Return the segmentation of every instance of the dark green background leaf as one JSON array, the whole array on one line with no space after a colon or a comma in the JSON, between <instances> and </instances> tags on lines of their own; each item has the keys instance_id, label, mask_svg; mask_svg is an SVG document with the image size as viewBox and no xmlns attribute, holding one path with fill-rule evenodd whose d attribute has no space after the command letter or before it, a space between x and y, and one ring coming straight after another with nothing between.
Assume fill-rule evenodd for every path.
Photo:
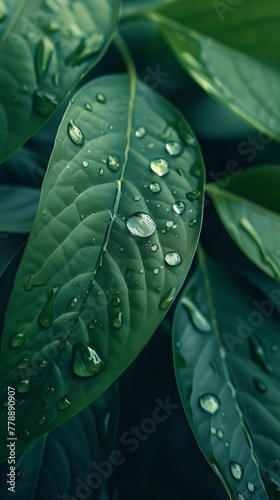
<instances>
[{"instance_id":1,"label":"dark green background leaf","mask_svg":"<svg viewBox=\"0 0 280 500\"><path fill-rule=\"evenodd\" d=\"M44 124L60 103L70 92L89 69L96 64L108 47L117 23L119 0L81 0L67 3L62 0L28 0L19 4L19 10L13 11L4 0L7 11L5 23L9 23L10 31L1 48L0 53L0 133L1 150L0 163L17 149Z\"/></svg>"},{"instance_id":2,"label":"dark green background leaf","mask_svg":"<svg viewBox=\"0 0 280 500\"><path fill-rule=\"evenodd\" d=\"M0 232L19 233L28 233L30 230L37 210L40 194L40 190L36 188L7 185L0 185L1 212L0 215Z\"/></svg>"},{"instance_id":3,"label":"dark green background leaf","mask_svg":"<svg viewBox=\"0 0 280 500\"><path fill-rule=\"evenodd\" d=\"M219 265L204 257L201 250L199 266L186 288L177 309L174 324L174 362L178 386L187 417L201 449L224 484L233 499L251 498L270 499L264 488L263 479L270 492L271 498L278 498L278 488L280 483L279 464L279 405L278 407L280 374L279 367L279 313L274 305L280 301L280 292L275 281L268 297L264 296L260 289L244 278L239 277L231 272L224 265Z\"/></svg>"},{"instance_id":4,"label":"dark green background leaf","mask_svg":"<svg viewBox=\"0 0 280 500\"><path fill-rule=\"evenodd\" d=\"M192 261L200 231L203 204L204 170L197 142L181 114L170 104L146 86L125 75L97 79L77 93L67 110L60 127L43 186L38 211L7 310L2 346L2 400L8 384L18 389L17 422L18 450L39 435L58 425L88 404L108 387L133 360L144 346L162 320L181 285ZM55 389L51 407L43 426L38 423L50 387ZM15 368L27 358L28 368L19 371ZM6 429L6 415L2 415L2 429ZM25 339L21 346L13 347L19 340ZM93 367L88 367L89 356ZM7 450L2 448L2 459ZM25 336L16 336L23 331Z\"/></svg>"}]
</instances>

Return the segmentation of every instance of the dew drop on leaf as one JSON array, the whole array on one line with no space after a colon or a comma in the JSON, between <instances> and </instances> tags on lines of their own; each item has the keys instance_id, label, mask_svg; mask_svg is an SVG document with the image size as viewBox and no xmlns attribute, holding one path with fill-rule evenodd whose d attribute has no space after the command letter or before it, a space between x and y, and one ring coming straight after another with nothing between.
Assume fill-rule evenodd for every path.
<instances>
[{"instance_id":1,"label":"dew drop on leaf","mask_svg":"<svg viewBox=\"0 0 280 500\"><path fill-rule=\"evenodd\" d=\"M172 287L163 297L160 302L159 307L161 310L165 310L170 306L173 301L175 297L176 292L176 288L174 287ZM160 292L161 290L159 287L156 291Z\"/></svg>"},{"instance_id":2,"label":"dew drop on leaf","mask_svg":"<svg viewBox=\"0 0 280 500\"><path fill-rule=\"evenodd\" d=\"M29 379L24 379L26 380L21 380L16 382L16 388L17 392L21 393L25 393L28 392L31 386L31 384Z\"/></svg>"},{"instance_id":3,"label":"dew drop on leaf","mask_svg":"<svg viewBox=\"0 0 280 500\"><path fill-rule=\"evenodd\" d=\"M84 160L82 163L83 167L86 168L88 167L89 163L88 161Z\"/></svg>"},{"instance_id":4,"label":"dew drop on leaf","mask_svg":"<svg viewBox=\"0 0 280 500\"><path fill-rule=\"evenodd\" d=\"M120 306L121 304L121 300L117 295L113 300L112 304L114 308L115 307Z\"/></svg>"},{"instance_id":5,"label":"dew drop on leaf","mask_svg":"<svg viewBox=\"0 0 280 500\"><path fill-rule=\"evenodd\" d=\"M186 192L186 196L189 201L193 201L198 199L199 197L200 199L201 193L199 190L193 190L195 191L191 191L187 193Z\"/></svg>"},{"instance_id":6,"label":"dew drop on leaf","mask_svg":"<svg viewBox=\"0 0 280 500\"><path fill-rule=\"evenodd\" d=\"M138 138L143 138L146 134L146 129L143 127L142 126L138 127L135 131L135 137Z\"/></svg>"},{"instance_id":7,"label":"dew drop on leaf","mask_svg":"<svg viewBox=\"0 0 280 500\"><path fill-rule=\"evenodd\" d=\"M48 387L46 393L47 391L47 395L50 396L54 394L55 390L53 387Z\"/></svg>"},{"instance_id":8,"label":"dew drop on leaf","mask_svg":"<svg viewBox=\"0 0 280 500\"><path fill-rule=\"evenodd\" d=\"M50 405L46 405L48 404L44 405L42 409L44 411L42 412L46 412L50 409Z\"/></svg>"},{"instance_id":9,"label":"dew drop on leaf","mask_svg":"<svg viewBox=\"0 0 280 500\"><path fill-rule=\"evenodd\" d=\"M105 104L107 100L105 95L101 93L97 93L96 96L96 100L98 103Z\"/></svg>"},{"instance_id":10,"label":"dew drop on leaf","mask_svg":"<svg viewBox=\"0 0 280 500\"><path fill-rule=\"evenodd\" d=\"M54 47L52 43L48 37L43 37L38 43L36 49L35 60L35 64L38 80L42 80L46 76L52 57L54 53Z\"/></svg>"},{"instance_id":11,"label":"dew drop on leaf","mask_svg":"<svg viewBox=\"0 0 280 500\"><path fill-rule=\"evenodd\" d=\"M158 275L160 272L159 268L155 268L153 272L154 272L155 275Z\"/></svg>"},{"instance_id":12,"label":"dew drop on leaf","mask_svg":"<svg viewBox=\"0 0 280 500\"><path fill-rule=\"evenodd\" d=\"M80 128L75 124L74 120L70 120L68 124L68 134L73 143L79 146L82 146L84 143L84 136Z\"/></svg>"},{"instance_id":13,"label":"dew drop on leaf","mask_svg":"<svg viewBox=\"0 0 280 500\"><path fill-rule=\"evenodd\" d=\"M137 236L142 237L146 237L150 236L154 233L156 229L156 225L154 221L150 215L146 213L142 212L138 212L133 214L128 218L127 223L127 227L131 234Z\"/></svg>"},{"instance_id":14,"label":"dew drop on leaf","mask_svg":"<svg viewBox=\"0 0 280 500\"><path fill-rule=\"evenodd\" d=\"M248 481L247 484L247 488L249 492L253 493L255 490L254 484L252 482Z\"/></svg>"},{"instance_id":15,"label":"dew drop on leaf","mask_svg":"<svg viewBox=\"0 0 280 500\"><path fill-rule=\"evenodd\" d=\"M165 149L168 153L169 154L174 157L178 156L182 154L184 149L183 145L180 142L176 141L167 141L165 145Z\"/></svg>"},{"instance_id":16,"label":"dew drop on leaf","mask_svg":"<svg viewBox=\"0 0 280 500\"><path fill-rule=\"evenodd\" d=\"M40 417L38 421L39 425L41 425L45 423L46 419L43 415L42 417Z\"/></svg>"},{"instance_id":17,"label":"dew drop on leaf","mask_svg":"<svg viewBox=\"0 0 280 500\"><path fill-rule=\"evenodd\" d=\"M217 429L216 431L216 427L212 426L211 425L210 430L211 435L216 435Z\"/></svg>"},{"instance_id":18,"label":"dew drop on leaf","mask_svg":"<svg viewBox=\"0 0 280 500\"><path fill-rule=\"evenodd\" d=\"M164 159L160 158L153 160L150 163L150 169L159 176L164 176L168 174L170 169L170 167L168 161Z\"/></svg>"},{"instance_id":19,"label":"dew drop on leaf","mask_svg":"<svg viewBox=\"0 0 280 500\"><path fill-rule=\"evenodd\" d=\"M43 116L49 115L55 110L58 105L58 103L56 99L56 97L51 94L39 90L35 90L33 94L33 106L35 111L39 114Z\"/></svg>"},{"instance_id":20,"label":"dew drop on leaf","mask_svg":"<svg viewBox=\"0 0 280 500\"><path fill-rule=\"evenodd\" d=\"M95 349L85 342L79 342L74 345L73 368L73 372L77 375L81 377L91 377L97 375L104 367L104 362L99 355Z\"/></svg>"},{"instance_id":21,"label":"dew drop on leaf","mask_svg":"<svg viewBox=\"0 0 280 500\"><path fill-rule=\"evenodd\" d=\"M180 265L182 261L182 257L177 252L173 251L167 253L164 258L166 263L170 266L173 267Z\"/></svg>"},{"instance_id":22,"label":"dew drop on leaf","mask_svg":"<svg viewBox=\"0 0 280 500\"><path fill-rule=\"evenodd\" d=\"M194 219L190 220L188 224L190 228L191 227L194 227L197 223L197 219Z\"/></svg>"},{"instance_id":23,"label":"dew drop on leaf","mask_svg":"<svg viewBox=\"0 0 280 500\"><path fill-rule=\"evenodd\" d=\"M101 166L98 170L98 174L101 176L105 175L104 174L104 170Z\"/></svg>"},{"instance_id":24,"label":"dew drop on leaf","mask_svg":"<svg viewBox=\"0 0 280 500\"><path fill-rule=\"evenodd\" d=\"M199 406L206 412L212 414L214 414L219 410L220 404L219 400L215 395L211 394L205 394L201 396L200 396L198 400Z\"/></svg>"},{"instance_id":25,"label":"dew drop on leaf","mask_svg":"<svg viewBox=\"0 0 280 500\"><path fill-rule=\"evenodd\" d=\"M92 112L93 110L92 105L88 102L87 101L84 105L85 110L88 110L86 111Z\"/></svg>"},{"instance_id":26,"label":"dew drop on leaf","mask_svg":"<svg viewBox=\"0 0 280 500\"><path fill-rule=\"evenodd\" d=\"M161 192L162 190L161 186L158 182L154 182L150 184L149 188L152 192L156 194Z\"/></svg>"},{"instance_id":27,"label":"dew drop on leaf","mask_svg":"<svg viewBox=\"0 0 280 500\"><path fill-rule=\"evenodd\" d=\"M217 435L218 439L222 440L224 438L224 434L222 430L220 428L217 432Z\"/></svg>"},{"instance_id":28,"label":"dew drop on leaf","mask_svg":"<svg viewBox=\"0 0 280 500\"><path fill-rule=\"evenodd\" d=\"M64 397L58 401L56 405L57 409L60 410L64 410L68 409L71 405L71 402L66 398L68 397Z\"/></svg>"},{"instance_id":29,"label":"dew drop on leaf","mask_svg":"<svg viewBox=\"0 0 280 500\"><path fill-rule=\"evenodd\" d=\"M74 297L70 302L69 306L68 307L68 311L75 307L76 306L78 302L78 298L76 297Z\"/></svg>"},{"instance_id":30,"label":"dew drop on leaf","mask_svg":"<svg viewBox=\"0 0 280 500\"><path fill-rule=\"evenodd\" d=\"M247 500L245 496L246 495L241 494L243 493L238 493L238 495L237 499L240 500Z\"/></svg>"},{"instance_id":31,"label":"dew drop on leaf","mask_svg":"<svg viewBox=\"0 0 280 500\"><path fill-rule=\"evenodd\" d=\"M174 203L172 209L173 207L173 209L176 213L180 215L183 214L186 209L186 207L185 203L181 201L178 201Z\"/></svg>"},{"instance_id":32,"label":"dew drop on leaf","mask_svg":"<svg viewBox=\"0 0 280 500\"><path fill-rule=\"evenodd\" d=\"M25 334L23 333L17 333L12 336L10 342L12 347L18 347L22 345L25 339Z\"/></svg>"},{"instance_id":33,"label":"dew drop on leaf","mask_svg":"<svg viewBox=\"0 0 280 500\"><path fill-rule=\"evenodd\" d=\"M236 462L232 461L230 463L230 471L232 475L235 479L239 481L242 479L243 473L243 469L241 465Z\"/></svg>"},{"instance_id":34,"label":"dew drop on leaf","mask_svg":"<svg viewBox=\"0 0 280 500\"><path fill-rule=\"evenodd\" d=\"M257 378L253 378L253 382L256 389L259 393L263 394L267 392L267 387L266 385L261 379Z\"/></svg>"},{"instance_id":35,"label":"dew drop on leaf","mask_svg":"<svg viewBox=\"0 0 280 500\"><path fill-rule=\"evenodd\" d=\"M93 58L98 51L102 48L104 41L104 36L102 32L96 32L81 41L76 49L69 55L65 61L65 64L69 66L74 66L79 65Z\"/></svg>"},{"instance_id":36,"label":"dew drop on leaf","mask_svg":"<svg viewBox=\"0 0 280 500\"><path fill-rule=\"evenodd\" d=\"M194 303L190 298L185 296L182 300L181 303L183 306L187 311L194 326L194 327L203 332L206 332L211 331L211 326L207 319L206 319Z\"/></svg>"},{"instance_id":37,"label":"dew drop on leaf","mask_svg":"<svg viewBox=\"0 0 280 500\"><path fill-rule=\"evenodd\" d=\"M93 330L97 327L98 323L99 322L95 319L93 320L88 324L88 328L91 330Z\"/></svg>"},{"instance_id":38,"label":"dew drop on leaf","mask_svg":"<svg viewBox=\"0 0 280 500\"><path fill-rule=\"evenodd\" d=\"M113 318L113 327L117 329L120 329L123 325L123 314L122 312L118 312Z\"/></svg>"},{"instance_id":39,"label":"dew drop on leaf","mask_svg":"<svg viewBox=\"0 0 280 500\"><path fill-rule=\"evenodd\" d=\"M106 162L109 169L115 172L119 169L121 162L120 158L119 156L110 154L110 155L107 156L107 158Z\"/></svg>"},{"instance_id":40,"label":"dew drop on leaf","mask_svg":"<svg viewBox=\"0 0 280 500\"><path fill-rule=\"evenodd\" d=\"M40 325L44 328L48 328L51 326L52 320L52 306L58 292L59 288L54 288L50 294L45 305L40 314L38 320Z\"/></svg>"},{"instance_id":41,"label":"dew drop on leaf","mask_svg":"<svg viewBox=\"0 0 280 500\"><path fill-rule=\"evenodd\" d=\"M22 360L18 362L17 367L19 369L25 369L29 367L30 365L30 360L27 358L23 358Z\"/></svg>"}]
</instances>

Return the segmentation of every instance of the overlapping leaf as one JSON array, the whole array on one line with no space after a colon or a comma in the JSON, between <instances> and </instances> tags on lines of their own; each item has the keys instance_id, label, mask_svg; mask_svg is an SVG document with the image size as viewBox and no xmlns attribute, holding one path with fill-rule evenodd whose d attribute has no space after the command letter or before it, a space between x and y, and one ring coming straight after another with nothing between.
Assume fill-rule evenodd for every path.
<instances>
[{"instance_id":1,"label":"overlapping leaf","mask_svg":"<svg viewBox=\"0 0 280 500\"><path fill-rule=\"evenodd\" d=\"M28 233L30 230L36 213L40 195L40 190L35 188L24 187L8 185L0 185L1 212L0 215L0 231L4 232L21 233Z\"/></svg>"},{"instance_id":2,"label":"overlapping leaf","mask_svg":"<svg viewBox=\"0 0 280 500\"><path fill-rule=\"evenodd\" d=\"M279 106L280 90L280 61L279 52L276 48L280 41L279 27L280 15L280 4L272 0L265 2L250 0L238 2L226 2L207 0L196 2L187 2L183 0L175 0L147 14L157 25L181 64L200 85L203 89L250 123L278 141L280 140L280 111Z\"/></svg>"},{"instance_id":3,"label":"overlapping leaf","mask_svg":"<svg viewBox=\"0 0 280 500\"><path fill-rule=\"evenodd\" d=\"M19 449L36 437L58 425L84 407L106 389L132 361L147 342L165 315L183 281L191 263L200 232L204 183L204 169L197 142L181 114L170 104L144 85L123 74L96 80L83 88L70 103L60 127L43 186L38 211L7 310L2 345L1 400L5 403L7 385L17 388L17 445ZM39 422L44 404L51 404L43 426ZM4 411L1 415L1 435L5 437L7 416ZM6 457L5 438L0 457Z\"/></svg>"},{"instance_id":4,"label":"overlapping leaf","mask_svg":"<svg viewBox=\"0 0 280 500\"><path fill-rule=\"evenodd\" d=\"M236 276L222 265L214 264L201 253L199 266L186 288L177 309L174 324L174 362L178 386L187 417L201 449L233 499L256 498L260 499L277 498L280 483L279 464L280 435L279 428L279 382L280 378L279 363L279 313L275 306L279 301L279 291L275 280L267 298L260 290L246 279Z\"/></svg>"},{"instance_id":5,"label":"overlapping leaf","mask_svg":"<svg viewBox=\"0 0 280 500\"><path fill-rule=\"evenodd\" d=\"M249 258L264 271L272 277L280 281L280 166L264 166L249 169L238 175L225 180L226 185L224 189L217 184L208 184L207 190L225 227L236 243L245 254Z\"/></svg>"},{"instance_id":6,"label":"overlapping leaf","mask_svg":"<svg viewBox=\"0 0 280 500\"><path fill-rule=\"evenodd\" d=\"M71 2L60 0L32 0L17 2L10 2L3 0L0 7L0 28L3 22L2 44L0 50L0 134L1 146L0 163L18 148L44 124L60 103L86 73L100 58L108 47L117 21L119 0L105 0L101 3L97 0L82 0Z\"/></svg>"}]
</instances>

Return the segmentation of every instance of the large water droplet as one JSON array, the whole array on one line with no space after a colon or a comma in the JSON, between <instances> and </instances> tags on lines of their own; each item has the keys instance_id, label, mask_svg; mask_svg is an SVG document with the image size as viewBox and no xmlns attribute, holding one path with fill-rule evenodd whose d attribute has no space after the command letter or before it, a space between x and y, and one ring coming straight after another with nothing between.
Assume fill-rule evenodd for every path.
<instances>
[{"instance_id":1,"label":"large water droplet","mask_svg":"<svg viewBox=\"0 0 280 500\"><path fill-rule=\"evenodd\" d=\"M30 367L30 360L28 358L24 358L18 362L17 367L19 369L25 369L29 367Z\"/></svg>"},{"instance_id":2,"label":"large water droplet","mask_svg":"<svg viewBox=\"0 0 280 500\"><path fill-rule=\"evenodd\" d=\"M129 217L127 221L127 227L131 234L141 237L146 237L150 236L154 233L156 229L156 225L154 221L150 215L143 212L137 212Z\"/></svg>"},{"instance_id":3,"label":"large water droplet","mask_svg":"<svg viewBox=\"0 0 280 500\"><path fill-rule=\"evenodd\" d=\"M33 106L35 111L39 114L43 116L45 116L51 114L56 108L58 104L56 97L48 93L39 90L35 90L33 94Z\"/></svg>"},{"instance_id":4,"label":"large water droplet","mask_svg":"<svg viewBox=\"0 0 280 500\"><path fill-rule=\"evenodd\" d=\"M135 131L135 137L138 138L143 138L146 134L146 129L142 126L138 127Z\"/></svg>"},{"instance_id":5,"label":"large water droplet","mask_svg":"<svg viewBox=\"0 0 280 500\"><path fill-rule=\"evenodd\" d=\"M121 162L121 161L119 156L110 154L110 155L107 156L107 165L109 169L115 172L119 169Z\"/></svg>"},{"instance_id":6,"label":"large water droplet","mask_svg":"<svg viewBox=\"0 0 280 500\"><path fill-rule=\"evenodd\" d=\"M200 198L201 194L202 193L198 190L196 190L186 193L186 197L190 200L188 201L193 201L199 198Z\"/></svg>"},{"instance_id":7,"label":"large water droplet","mask_svg":"<svg viewBox=\"0 0 280 500\"><path fill-rule=\"evenodd\" d=\"M161 310L165 310L170 306L174 299L176 294L176 289L177 288L173 287L164 295L160 302L159 307Z\"/></svg>"},{"instance_id":8,"label":"large water droplet","mask_svg":"<svg viewBox=\"0 0 280 500\"><path fill-rule=\"evenodd\" d=\"M241 465L236 462L232 461L230 463L230 471L232 475L235 479L239 481L242 479L243 473L243 469Z\"/></svg>"},{"instance_id":9,"label":"large water droplet","mask_svg":"<svg viewBox=\"0 0 280 500\"><path fill-rule=\"evenodd\" d=\"M81 64L94 57L98 51L102 48L104 41L104 36L102 32L94 33L81 41L77 48L66 58L65 63L66 65L73 66Z\"/></svg>"},{"instance_id":10,"label":"large water droplet","mask_svg":"<svg viewBox=\"0 0 280 500\"><path fill-rule=\"evenodd\" d=\"M77 375L81 377L91 377L97 375L104 367L104 361L100 357L96 350L89 345L85 342L79 342L74 346L73 368L73 372Z\"/></svg>"},{"instance_id":11,"label":"large water droplet","mask_svg":"<svg viewBox=\"0 0 280 500\"><path fill-rule=\"evenodd\" d=\"M182 261L182 258L178 252L173 251L167 253L164 258L166 263L170 266L174 267L180 265Z\"/></svg>"},{"instance_id":12,"label":"large water droplet","mask_svg":"<svg viewBox=\"0 0 280 500\"><path fill-rule=\"evenodd\" d=\"M165 144L165 148L168 153L169 154L174 157L182 154L184 149L183 145L180 142L176 141L169 141Z\"/></svg>"},{"instance_id":13,"label":"large water droplet","mask_svg":"<svg viewBox=\"0 0 280 500\"><path fill-rule=\"evenodd\" d=\"M263 394L267 392L267 387L266 385L261 379L257 378L253 378L253 382L256 389L259 393Z\"/></svg>"},{"instance_id":14,"label":"large water droplet","mask_svg":"<svg viewBox=\"0 0 280 500\"><path fill-rule=\"evenodd\" d=\"M253 493L255 490L254 484L252 482L248 481L247 484L247 488L249 492Z\"/></svg>"},{"instance_id":15,"label":"large water droplet","mask_svg":"<svg viewBox=\"0 0 280 500\"><path fill-rule=\"evenodd\" d=\"M160 176L164 176L168 174L170 169L170 167L168 161L164 159L160 158L153 160L150 163L150 169L155 173Z\"/></svg>"},{"instance_id":16,"label":"large water droplet","mask_svg":"<svg viewBox=\"0 0 280 500\"><path fill-rule=\"evenodd\" d=\"M52 57L54 52L54 48L52 43L48 37L45 37L39 41L36 48L35 59L35 64L37 77L40 82L46 75L51 62Z\"/></svg>"},{"instance_id":17,"label":"large water droplet","mask_svg":"<svg viewBox=\"0 0 280 500\"><path fill-rule=\"evenodd\" d=\"M56 406L58 410L64 410L68 409L71 405L71 403L68 399L67 397L64 397L58 401L56 405Z\"/></svg>"},{"instance_id":18,"label":"large water droplet","mask_svg":"<svg viewBox=\"0 0 280 500\"><path fill-rule=\"evenodd\" d=\"M181 303L185 308L187 311L194 326L199 330L203 332L206 332L211 331L211 326L207 319L205 318L196 306L192 300L185 296L182 300Z\"/></svg>"},{"instance_id":19,"label":"large water droplet","mask_svg":"<svg viewBox=\"0 0 280 500\"><path fill-rule=\"evenodd\" d=\"M21 393L25 393L28 392L31 386L31 384L29 379L24 379L26 380L21 380L16 382L16 388L17 392Z\"/></svg>"},{"instance_id":20,"label":"large water droplet","mask_svg":"<svg viewBox=\"0 0 280 500\"><path fill-rule=\"evenodd\" d=\"M80 128L75 124L74 120L70 120L68 124L68 134L73 143L79 146L82 146L84 143L84 136Z\"/></svg>"},{"instance_id":21,"label":"large water droplet","mask_svg":"<svg viewBox=\"0 0 280 500\"><path fill-rule=\"evenodd\" d=\"M58 288L54 288L50 294L48 299L38 318L39 324L44 328L48 328L51 326L52 320L52 309L53 303L55 299L59 289Z\"/></svg>"},{"instance_id":22,"label":"large water droplet","mask_svg":"<svg viewBox=\"0 0 280 500\"><path fill-rule=\"evenodd\" d=\"M22 345L25 339L25 334L23 333L17 333L12 336L10 342L12 347L18 347Z\"/></svg>"},{"instance_id":23,"label":"large water droplet","mask_svg":"<svg viewBox=\"0 0 280 500\"><path fill-rule=\"evenodd\" d=\"M113 327L117 329L120 329L123 325L123 314L124 313L120 312L116 314L113 319Z\"/></svg>"},{"instance_id":24,"label":"large water droplet","mask_svg":"<svg viewBox=\"0 0 280 500\"><path fill-rule=\"evenodd\" d=\"M211 394L205 394L201 396L200 396L198 400L200 407L206 412L212 414L214 414L219 410L220 404L219 400L215 395Z\"/></svg>"},{"instance_id":25,"label":"large water droplet","mask_svg":"<svg viewBox=\"0 0 280 500\"><path fill-rule=\"evenodd\" d=\"M96 96L96 100L98 103L105 104L107 99L106 100L106 96L105 95L101 93L97 93Z\"/></svg>"},{"instance_id":26,"label":"large water droplet","mask_svg":"<svg viewBox=\"0 0 280 500\"><path fill-rule=\"evenodd\" d=\"M154 182L149 185L149 189L154 193L156 194L161 192L162 190L161 186L158 182Z\"/></svg>"},{"instance_id":27,"label":"large water droplet","mask_svg":"<svg viewBox=\"0 0 280 500\"><path fill-rule=\"evenodd\" d=\"M174 203L172 209L173 207L173 209L176 213L180 215L183 214L186 209L186 207L185 203L181 201L178 201Z\"/></svg>"}]
</instances>

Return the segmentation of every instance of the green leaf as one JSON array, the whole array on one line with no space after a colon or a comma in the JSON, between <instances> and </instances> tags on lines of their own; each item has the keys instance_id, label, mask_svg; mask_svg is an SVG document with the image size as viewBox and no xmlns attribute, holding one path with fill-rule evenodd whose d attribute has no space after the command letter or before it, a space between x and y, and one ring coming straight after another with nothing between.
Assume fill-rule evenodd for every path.
<instances>
[{"instance_id":1,"label":"green leaf","mask_svg":"<svg viewBox=\"0 0 280 500\"><path fill-rule=\"evenodd\" d=\"M257 2L253 0L242 1L235 5L231 2L204 0L197 2L187 2L183 0L174 0L152 12L145 14L156 23L165 39L183 67L205 91L260 130L276 140L280 141L280 111L279 107L280 69L280 61L279 52L276 48L280 42L279 24L280 18L280 4L272 0L265 2Z\"/></svg>"},{"instance_id":2,"label":"green leaf","mask_svg":"<svg viewBox=\"0 0 280 500\"><path fill-rule=\"evenodd\" d=\"M95 499L99 498L104 481L104 477L110 477L114 469L116 453L110 453L113 449L116 428L118 408L118 394L117 387L113 386L104 393L93 403L63 424L60 428L40 437L31 445L16 456L16 467L17 475L15 492L14 496L15 500L25 498L32 500L40 499L47 500L58 498L80 498L81 490ZM4 475L5 483L1 489L3 499L7 491L6 474ZM41 419L47 418L48 410L48 405L45 405ZM118 464L123 458L119 453Z\"/></svg>"},{"instance_id":3,"label":"green leaf","mask_svg":"<svg viewBox=\"0 0 280 500\"><path fill-rule=\"evenodd\" d=\"M28 233L30 230L37 210L40 194L40 190L35 188L24 187L9 185L0 185L0 205L1 209L0 216L0 232L17 233Z\"/></svg>"},{"instance_id":4,"label":"green leaf","mask_svg":"<svg viewBox=\"0 0 280 500\"><path fill-rule=\"evenodd\" d=\"M260 290L246 279L236 276L224 266L205 258L200 251L200 260L198 268L185 289L175 314L174 327L174 363L179 391L186 414L200 448L223 483L231 498L240 500L250 498L252 493L258 499L278 498L280 481L278 460L280 443L279 421L279 383L280 379L279 360L279 313L273 305L280 302L279 291L275 282L269 297L265 297ZM271 495L265 492L264 482Z\"/></svg>"},{"instance_id":5,"label":"green leaf","mask_svg":"<svg viewBox=\"0 0 280 500\"><path fill-rule=\"evenodd\" d=\"M26 148L21 148L12 155L0 168L0 184L10 184L23 186L27 186L40 189L48 162L48 160L30 149Z\"/></svg>"},{"instance_id":6,"label":"green leaf","mask_svg":"<svg viewBox=\"0 0 280 500\"><path fill-rule=\"evenodd\" d=\"M61 102L77 84L80 80L100 59L108 47L117 22L119 0L105 0L101 3L96 0L81 0L73 2L65 2L61 0L37 0L21 1L17 9L10 8L5 0L3 0L7 12L5 23L8 23L0 51L0 130L1 148L0 163L17 149L43 125Z\"/></svg>"},{"instance_id":7,"label":"green leaf","mask_svg":"<svg viewBox=\"0 0 280 500\"><path fill-rule=\"evenodd\" d=\"M224 179L222 183L226 189L221 188L219 183L207 185L207 190L225 227L235 242L244 253L250 259L265 272L280 281L280 206L279 202L280 196L280 167L275 165L251 168L236 176Z\"/></svg>"},{"instance_id":8,"label":"green leaf","mask_svg":"<svg viewBox=\"0 0 280 500\"><path fill-rule=\"evenodd\" d=\"M189 127L180 113L169 103L133 77L118 75L98 79L81 89L70 104L60 126L44 182L38 210L25 253L20 266L7 310L2 345L1 399L5 398L6 385L17 386L17 444L18 450L39 435L55 427L88 404L108 387L135 358L156 330L174 299L189 269L197 244L201 225L204 183L204 169L198 145ZM49 387L55 388L55 397L44 426L37 424ZM24 357L30 361L30 367L18 374L16 366ZM1 425L5 436L7 414L1 414ZM0 458L6 455L6 440ZM30 430L29 436L24 431L27 425Z\"/></svg>"}]
</instances>

